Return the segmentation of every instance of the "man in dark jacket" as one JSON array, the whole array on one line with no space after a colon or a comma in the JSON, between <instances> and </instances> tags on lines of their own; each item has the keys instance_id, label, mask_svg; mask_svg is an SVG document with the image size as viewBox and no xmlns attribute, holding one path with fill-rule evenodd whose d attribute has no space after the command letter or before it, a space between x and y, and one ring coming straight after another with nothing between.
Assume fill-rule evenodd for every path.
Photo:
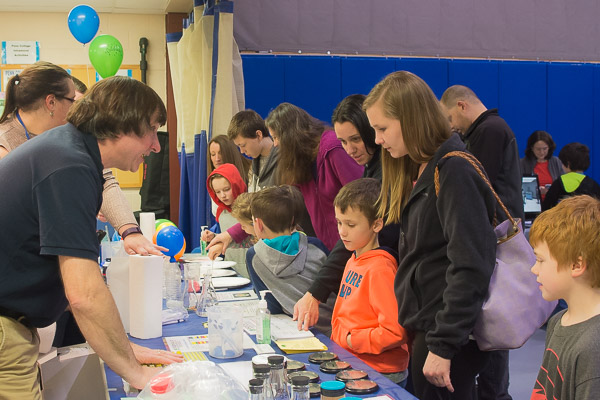
<instances>
[{"instance_id":1,"label":"man in dark jacket","mask_svg":"<svg viewBox=\"0 0 600 400\"><path fill-rule=\"evenodd\" d=\"M524 214L521 189L522 177L516 139L508 124L498 114L497 108L488 110L471 89L461 85L455 85L448 88L444 93L441 99L442 107L447 115L453 130L460 133L469 151L480 161L484 168L494 189L513 217L523 220ZM507 400L513 399L508 393L509 379L509 362L508 351L494 351L491 355L488 365L480 374L478 381L479 400L486 400L490 399ZM504 219L503 212L499 211L499 220Z\"/></svg>"}]
</instances>

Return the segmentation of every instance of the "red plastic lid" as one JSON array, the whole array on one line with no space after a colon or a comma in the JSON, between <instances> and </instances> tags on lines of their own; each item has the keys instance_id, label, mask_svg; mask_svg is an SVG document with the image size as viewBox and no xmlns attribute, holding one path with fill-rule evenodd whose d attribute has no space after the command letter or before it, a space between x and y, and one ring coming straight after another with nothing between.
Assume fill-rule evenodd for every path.
<instances>
[{"instance_id":1,"label":"red plastic lid","mask_svg":"<svg viewBox=\"0 0 600 400\"><path fill-rule=\"evenodd\" d=\"M157 394L163 394L173 389L173 385L171 376L166 374L161 374L151 379L150 384L150 389L152 393Z\"/></svg>"}]
</instances>

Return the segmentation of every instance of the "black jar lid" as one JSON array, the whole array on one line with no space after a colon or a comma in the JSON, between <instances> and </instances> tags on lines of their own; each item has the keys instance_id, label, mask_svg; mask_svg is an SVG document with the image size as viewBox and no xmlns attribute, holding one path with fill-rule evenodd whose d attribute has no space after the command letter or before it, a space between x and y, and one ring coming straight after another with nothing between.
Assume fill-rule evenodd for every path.
<instances>
[{"instance_id":1,"label":"black jar lid","mask_svg":"<svg viewBox=\"0 0 600 400\"><path fill-rule=\"evenodd\" d=\"M290 379L293 386L308 386L309 382L309 378L307 376L303 375L297 375L295 376L294 376Z\"/></svg>"},{"instance_id":2,"label":"black jar lid","mask_svg":"<svg viewBox=\"0 0 600 400\"><path fill-rule=\"evenodd\" d=\"M368 373L364 371L360 370L349 369L347 370L343 370L337 373L335 379L343 382L347 382L352 380L367 379L368 377Z\"/></svg>"},{"instance_id":3,"label":"black jar lid","mask_svg":"<svg viewBox=\"0 0 600 400\"><path fill-rule=\"evenodd\" d=\"M284 357L280 355L274 355L268 357L268 363L272 365L280 365L284 364Z\"/></svg>"},{"instance_id":4,"label":"black jar lid","mask_svg":"<svg viewBox=\"0 0 600 400\"><path fill-rule=\"evenodd\" d=\"M288 378L290 381L293 377L298 376L304 376L308 377L309 381L314 383L319 382L320 378L318 374L312 371L310 371L304 370L306 371L301 371L293 372L288 374Z\"/></svg>"},{"instance_id":5,"label":"black jar lid","mask_svg":"<svg viewBox=\"0 0 600 400\"><path fill-rule=\"evenodd\" d=\"M318 383L312 382L310 383L309 384L309 393L311 398L314 397L321 397L321 391L320 384Z\"/></svg>"},{"instance_id":6,"label":"black jar lid","mask_svg":"<svg viewBox=\"0 0 600 400\"><path fill-rule=\"evenodd\" d=\"M249 382L249 387L250 393L254 394L258 394L263 392L263 386L264 382L262 379L258 379L254 378L256 379L250 379Z\"/></svg>"},{"instance_id":7,"label":"black jar lid","mask_svg":"<svg viewBox=\"0 0 600 400\"><path fill-rule=\"evenodd\" d=\"M338 359L338 357L335 353L329 352L323 351L325 352L318 352L311 354L308 358L309 362L317 364L320 364L327 361L330 361Z\"/></svg>"},{"instance_id":8,"label":"black jar lid","mask_svg":"<svg viewBox=\"0 0 600 400\"><path fill-rule=\"evenodd\" d=\"M254 373L269 373L271 369L270 365L268 364L255 364L253 363L252 365Z\"/></svg>"},{"instance_id":9,"label":"black jar lid","mask_svg":"<svg viewBox=\"0 0 600 400\"><path fill-rule=\"evenodd\" d=\"M302 362L294 360L288 360L286 368L288 373L305 370L306 369L306 365Z\"/></svg>"},{"instance_id":10,"label":"black jar lid","mask_svg":"<svg viewBox=\"0 0 600 400\"><path fill-rule=\"evenodd\" d=\"M329 361L321 363L319 369L323 372L332 374L336 374L341 371L344 370L352 368L350 364L344 361L338 360L332 360L334 361Z\"/></svg>"},{"instance_id":11,"label":"black jar lid","mask_svg":"<svg viewBox=\"0 0 600 400\"><path fill-rule=\"evenodd\" d=\"M345 389L348 393L360 395L373 393L377 391L379 387L376 382L366 379L360 380L354 380L346 382L346 389Z\"/></svg>"}]
</instances>

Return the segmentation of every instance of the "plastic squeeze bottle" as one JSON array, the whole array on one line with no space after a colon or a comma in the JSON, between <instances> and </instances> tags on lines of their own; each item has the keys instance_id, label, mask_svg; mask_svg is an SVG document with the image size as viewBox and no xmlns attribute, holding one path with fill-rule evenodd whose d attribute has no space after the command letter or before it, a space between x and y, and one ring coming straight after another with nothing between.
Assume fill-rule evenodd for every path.
<instances>
[{"instance_id":1,"label":"plastic squeeze bottle","mask_svg":"<svg viewBox=\"0 0 600 400\"><path fill-rule=\"evenodd\" d=\"M271 344L271 315L269 309L268 311L267 302L264 297L266 293L272 293L268 290L264 290L260 292L261 298L259 302L256 314L256 339L258 344Z\"/></svg>"}]
</instances>

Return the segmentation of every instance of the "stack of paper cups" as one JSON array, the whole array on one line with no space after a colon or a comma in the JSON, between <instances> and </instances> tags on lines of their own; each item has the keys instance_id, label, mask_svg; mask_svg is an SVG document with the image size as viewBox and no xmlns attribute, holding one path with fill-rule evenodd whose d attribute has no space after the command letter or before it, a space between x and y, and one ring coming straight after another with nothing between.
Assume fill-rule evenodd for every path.
<instances>
[{"instance_id":1,"label":"stack of paper cups","mask_svg":"<svg viewBox=\"0 0 600 400\"><path fill-rule=\"evenodd\" d=\"M156 229L155 224L155 214L152 212L141 212L140 215L140 228L144 236L151 242L152 242L154 234Z\"/></svg>"},{"instance_id":2,"label":"stack of paper cups","mask_svg":"<svg viewBox=\"0 0 600 400\"><path fill-rule=\"evenodd\" d=\"M129 283L130 295L129 300L130 332L131 336L141 339L148 339L162 336L162 285L163 275L162 270L163 262L163 258L159 256L149 256L131 255L129 261Z\"/></svg>"}]
</instances>

